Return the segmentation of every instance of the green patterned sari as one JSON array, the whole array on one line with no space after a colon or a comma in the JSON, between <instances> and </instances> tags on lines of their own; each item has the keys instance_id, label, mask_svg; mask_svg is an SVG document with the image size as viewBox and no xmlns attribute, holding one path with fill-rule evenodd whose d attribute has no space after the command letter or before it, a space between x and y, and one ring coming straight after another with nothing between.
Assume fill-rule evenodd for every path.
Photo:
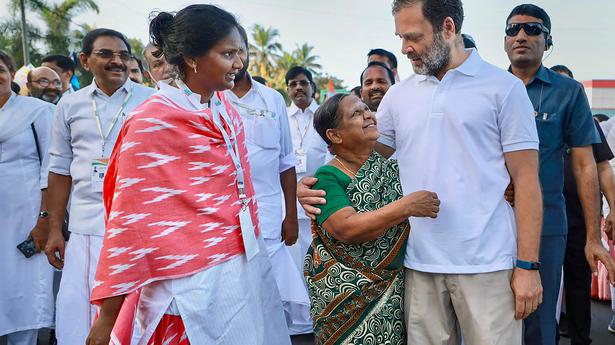
<instances>
[{"instance_id":1,"label":"green patterned sari","mask_svg":"<svg viewBox=\"0 0 615 345\"><path fill-rule=\"evenodd\" d=\"M313 241L305 260L305 274L311 301L311 312L314 324L316 344L376 344L406 344L403 307L404 279L403 263L409 231L408 223L404 222L387 230L379 239L358 245L345 244L335 239L321 226L313 225ZM402 194L397 162L388 160L374 152L356 174L356 179L350 181L348 176L344 175L349 182L344 183L341 175L337 177L345 191L347 199L357 212L366 212L376 210L400 198ZM324 166L315 174L319 179L327 175L344 174L333 166ZM319 189L318 184L313 187ZM320 223L325 221L319 218Z\"/></svg>"}]
</instances>

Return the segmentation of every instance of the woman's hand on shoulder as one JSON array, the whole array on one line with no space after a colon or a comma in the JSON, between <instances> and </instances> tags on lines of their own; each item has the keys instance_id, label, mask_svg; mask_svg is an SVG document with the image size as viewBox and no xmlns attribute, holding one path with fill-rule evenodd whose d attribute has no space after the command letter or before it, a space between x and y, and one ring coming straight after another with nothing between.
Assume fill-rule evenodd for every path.
<instances>
[{"instance_id":1,"label":"woman's hand on shoulder","mask_svg":"<svg viewBox=\"0 0 615 345\"><path fill-rule=\"evenodd\" d=\"M408 217L425 217L436 218L439 210L440 201L436 193L427 191L417 191L401 198L400 200L404 205Z\"/></svg>"}]
</instances>

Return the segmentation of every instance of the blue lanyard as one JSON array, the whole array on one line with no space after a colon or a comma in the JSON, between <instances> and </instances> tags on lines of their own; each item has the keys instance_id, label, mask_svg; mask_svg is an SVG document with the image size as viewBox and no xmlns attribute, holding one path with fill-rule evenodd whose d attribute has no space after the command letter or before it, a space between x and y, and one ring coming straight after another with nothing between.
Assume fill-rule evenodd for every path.
<instances>
[{"instance_id":1,"label":"blue lanyard","mask_svg":"<svg viewBox=\"0 0 615 345\"><path fill-rule=\"evenodd\" d=\"M210 108L212 112L213 122L221 132L228 152L235 166L237 178L237 186L239 194L239 197L244 206L247 204L247 196L245 193L245 180L238 147L237 142L237 135L232 122L224 106L215 93L214 93L210 102ZM176 83L189 98L193 93L179 78ZM230 135L224 127L221 121L224 121L231 132Z\"/></svg>"}]
</instances>

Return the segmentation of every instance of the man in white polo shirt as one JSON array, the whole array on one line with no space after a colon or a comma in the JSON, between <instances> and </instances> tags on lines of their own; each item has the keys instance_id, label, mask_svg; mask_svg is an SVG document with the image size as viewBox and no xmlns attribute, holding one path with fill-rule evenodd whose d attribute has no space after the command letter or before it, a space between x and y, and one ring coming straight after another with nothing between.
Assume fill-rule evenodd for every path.
<instances>
[{"instance_id":1,"label":"man in white polo shirt","mask_svg":"<svg viewBox=\"0 0 615 345\"><path fill-rule=\"evenodd\" d=\"M104 234L104 211L102 199L102 184L108 160L127 114L151 95L154 90L129 81L126 64L131 58L130 45L121 33L108 29L97 29L88 33L83 40L83 50L80 56L81 64L95 76L92 84L68 96L64 96L58 104L55 116L50 151L48 201L50 220L50 236L45 250L49 261L52 265L63 270L57 301L56 322L56 332L58 343L63 345L84 344L94 317L94 308L90 306L90 296ZM69 229L71 235L65 249L65 245L61 230L69 195L71 196Z\"/></svg>"},{"instance_id":2,"label":"man in white polo shirt","mask_svg":"<svg viewBox=\"0 0 615 345\"><path fill-rule=\"evenodd\" d=\"M378 125L381 135L378 151L388 156L395 151L399 161L401 182L405 193L421 190L435 191L442 202L437 219L410 218L411 230L405 259L406 277L405 313L409 344L461 344L461 334L469 345L522 344L521 321L537 308L541 301L542 289L537 269L542 215L542 206L538 172L538 138L531 104L521 82L504 71L484 62L474 49L464 50L460 32L463 20L463 8L460 0L396 0L393 4L396 33L402 40L402 51L411 60L415 74L390 88L379 106ZM504 200L504 192L511 179L516 185L515 210ZM307 194L301 189L300 197L305 204Z\"/></svg>"}]
</instances>

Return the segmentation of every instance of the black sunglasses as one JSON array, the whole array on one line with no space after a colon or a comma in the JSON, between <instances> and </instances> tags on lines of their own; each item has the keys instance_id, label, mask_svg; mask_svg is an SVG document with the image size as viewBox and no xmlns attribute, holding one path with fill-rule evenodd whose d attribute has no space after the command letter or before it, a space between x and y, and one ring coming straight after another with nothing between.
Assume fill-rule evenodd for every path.
<instances>
[{"instance_id":1,"label":"black sunglasses","mask_svg":"<svg viewBox=\"0 0 615 345\"><path fill-rule=\"evenodd\" d=\"M506 26L505 33L507 36L512 37L516 36L520 31L522 28L527 36L537 36L543 33L549 34L549 30L542 24L537 22L530 22L526 23L511 23Z\"/></svg>"}]
</instances>

